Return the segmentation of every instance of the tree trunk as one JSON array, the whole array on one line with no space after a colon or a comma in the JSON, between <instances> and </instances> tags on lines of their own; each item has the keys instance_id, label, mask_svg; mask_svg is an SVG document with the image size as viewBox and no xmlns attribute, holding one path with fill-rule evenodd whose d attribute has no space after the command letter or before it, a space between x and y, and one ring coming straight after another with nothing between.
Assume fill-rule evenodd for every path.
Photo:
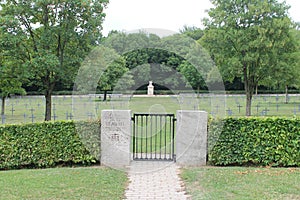
<instances>
[{"instance_id":1,"label":"tree trunk","mask_svg":"<svg viewBox=\"0 0 300 200\"><path fill-rule=\"evenodd\" d=\"M50 121L51 119L51 115L52 99L52 92L51 90L47 90L45 94L46 103L45 110L45 121Z\"/></svg>"},{"instance_id":2,"label":"tree trunk","mask_svg":"<svg viewBox=\"0 0 300 200\"><path fill-rule=\"evenodd\" d=\"M106 101L107 99L107 90L104 90L104 94L103 101Z\"/></svg>"},{"instance_id":3,"label":"tree trunk","mask_svg":"<svg viewBox=\"0 0 300 200\"><path fill-rule=\"evenodd\" d=\"M199 99L200 93L200 86L198 84L197 89L197 96Z\"/></svg>"},{"instance_id":4,"label":"tree trunk","mask_svg":"<svg viewBox=\"0 0 300 200\"><path fill-rule=\"evenodd\" d=\"M251 91L246 91L246 116L251 116L251 110L252 100L252 96L250 92Z\"/></svg>"},{"instance_id":5,"label":"tree trunk","mask_svg":"<svg viewBox=\"0 0 300 200\"><path fill-rule=\"evenodd\" d=\"M255 92L256 95L258 95L258 85L256 85Z\"/></svg>"},{"instance_id":6,"label":"tree trunk","mask_svg":"<svg viewBox=\"0 0 300 200\"><path fill-rule=\"evenodd\" d=\"M45 111L45 121L49 121L51 120L52 102L52 93L55 86L55 80L54 76L52 72L48 72L48 74L46 77L45 75L44 84L46 86L45 91L45 98L46 102Z\"/></svg>"},{"instance_id":7,"label":"tree trunk","mask_svg":"<svg viewBox=\"0 0 300 200\"><path fill-rule=\"evenodd\" d=\"M2 117L5 113L5 99L6 99L4 95L3 97L1 97L2 102L1 105L1 115Z\"/></svg>"},{"instance_id":8,"label":"tree trunk","mask_svg":"<svg viewBox=\"0 0 300 200\"><path fill-rule=\"evenodd\" d=\"M288 85L286 85L285 88L285 104L288 104L289 103L288 90Z\"/></svg>"}]
</instances>

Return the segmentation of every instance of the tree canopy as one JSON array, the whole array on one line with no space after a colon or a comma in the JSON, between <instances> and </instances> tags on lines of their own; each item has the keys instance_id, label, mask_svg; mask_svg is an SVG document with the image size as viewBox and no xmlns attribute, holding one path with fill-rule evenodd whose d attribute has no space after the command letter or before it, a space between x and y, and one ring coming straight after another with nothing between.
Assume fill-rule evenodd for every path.
<instances>
[{"instance_id":1,"label":"tree canopy","mask_svg":"<svg viewBox=\"0 0 300 200\"><path fill-rule=\"evenodd\" d=\"M0 24L1 24L0 33L0 96L2 104L1 105L1 115L5 115L5 102L6 98L10 95L17 94L25 94L25 91L22 86L22 83L25 79L25 75L24 77L25 72L22 67L22 61L21 40L19 39L15 39L12 34L5 31L5 27L2 18Z\"/></svg>"},{"instance_id":2,"label":"tree canopy","mask_svg":"<svg viewBox=\"0 0 300 200\"><path fill-rule=\"evenodd\" d=\"M210 0L215 7L208 11L210 18L204 20L205 28L205 34L200 41L210 52L220 71L225 79L232 80L236 77L241 77L243 81L246 95L246 115L251 115L251 104L255 86L269 76L279 72L278 68L290 66L294 64L290 59L282 59L288 57L297 51L292 34L293 24L288 15L288 7L285 2L280 3L276 0L239 0L235 1L229 0Z\"/></svg>"},{"instance_id":3,"label":"tree canopy","mask_svg":"<svg viewBox=\"0 0 300 200\"><path fill-rule=\"evenodd\" d=\"M1 20L5 25L6 31L16 38L23 37L22 45L24 51L24 63L30 73L30 79L44 91L46 101L45 120L51 120L51 96L56 83L69 82L74 79L80 63L90 50L92 46L98 44L101 37L102 23L105 16L103 10L109 0L43 0L39 1L31 0L26 1L12 0L2 0L1 5L2 9Z\"/></svg>"},{"instance_id":4,"label":"tree canopy","mask_svg":"<svg viewBox=\"0 0 300 200\"><path fill-rule=\"evenodd\" d=\"M150 79L156 84L170 88L178 88L185 89L192 86L193 89L207 89L205 81L205 70L199 71L192 64L197 63L201 63L201 69L210 68L211 63L207 55L202 50L204 49L199 49L200 45L197 45L196 41L187 34L187 30L190 33L196 33L200 32L199 29L186 29L186 34L181 33L161 38L154 34L142 32L129 34L114 32L107 37L104 42L105 46L113 49L125 58L126 64L126 68L129 68L134 78L135 84L142 85L147 84ZM187 59L194 62L190 63ZM194 37L198 38L198 35Z\"/></svg>"},{"instance_id":5,"label":"tree canopy","mask_svg":"<svg viewBox=\"0 0 300 200\"><path fill-rule=\"evenodd\" d=\"M82 81L77 80L85 91L97 87L106 93L110 90L125 89L136 89L147 84L151 80L156 84L168 88L185 89L191 87L196 90L207 89L219 82L223 82L219 76L219 70L226 82L243 81L246 95L246 115L251 115L251 103L255 88L260 85L264 86L285 88L294 87L300 87L299 73L300 43L299 24L293 23L288 14L289 7L284 1L274 0L210 0L215 7L208 11L209 18L204 20L205 30L195 27L183 27L180 33L162 38L152 33L143 32L127 34L122 32L113 31L105 38L101 35L103 21L105 16L103 11L109 0L30 0L26 1L16 0L0 0L0 22L1 26L0 41L0 96L4 98L13 93L24 93L23 84L36 86L44 93L46 101L45 120L51 120L51 98L54 88L61 84L71 87L80 67L85 76ZM206 52L201 46L205 47L209 52L209 57ZM218 69L214 67L212 60L217 64ZM106 70L98 70L99 66Z\"/></svg>"}]
</instances>

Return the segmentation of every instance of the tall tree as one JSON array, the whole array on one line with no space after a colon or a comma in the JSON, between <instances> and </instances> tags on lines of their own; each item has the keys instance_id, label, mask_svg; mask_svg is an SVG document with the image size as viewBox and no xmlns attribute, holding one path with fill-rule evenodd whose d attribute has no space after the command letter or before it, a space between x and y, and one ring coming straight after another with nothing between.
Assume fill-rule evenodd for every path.
<instances>
[{"instance_id":1,"label":"tall tree","mask_svg":"<svg viewBox=\"0 0 300 200\"><path fill-rule=\"evenodd\" d=\"M19 0L2 0L1 5L3 13L1 16L4 19L14 20L14 23L7 23L7 32L13 31L16 38L22 33L26 38L23 43L24 49L26 49L28 70L31 72L31 79L43 89L46 101L45 120L51 120L51 96L56 83L73 80L79 67L80 63L90 50L93 45L98 43L101 37L102 23L105 16L103 10L109 0L42 0L38 1L34 0L23 1Z\"/></svg>"},{"instance_id":2,"label":"tall tree","mask_svg":"<svg viewBox=\"0 0 300 200\"><path fill-rule=\"evenodd\" d=\"M82 63L76 79L75 87L76 91L84 94L97 92L96 91L97 88L104 91L104 102L107 96L107 92L115 89L118 90L125 90L134 84L134 81L132 76L125 64L125 59L121 56L116 53L112 48L108 48L102 45L99 45L92 50Z\"/></svg>"},{"instance_id":3,"label":"tall tree","mask_svg":"<svg viewBox=\"0 0 300 200\"><path fill-rule=\"evenodd\" d=\"M183 74L186 79L187 79L188 83L189 84L196 90L198 95L200 94L200 89L206 89L205 77L197 71L197 70L192 64L187 61L184 61L179 67L179 71Z\"/></svg>"},{"instance_id":4,"label":"tall tree","mask_svg":"<svg viewBox=\"0 0 300 200\"><path fill-rule=\"evenodd\" d=\"M20 47L21 40L18 39L16 40L11 33L5 31L5 26L1 17L0 23L1 27L0 28L0 87L1 109L1 116L5 114L5 103L6 99L9 95L16 94L25 94L25 90L22 87L22 81L25 80L25 75L24 77L25 71L23 70L22 61L25 55L22 55L21 46ZM0 12L2 15L2 10Z\"/></svg>"},{"instance_id":5,"label":"tall tree","mask_svg":"<svg viewBox=\"0 0 300 200\"><path fill-rule=\"evenodd\" d=\"M26 93L24 89L22 87L22 83L20 78L21 76L18 71L12 63L11 63L5 62L7 63L1 63L0 66L0 89L1 107L1 115L4 115L5 113L5 102L6 98L13 94L19 94L23 95Z\"/></svg>"},{"instance_id":6,"label":"tall tree","mask_svg":"<svg viewBox=\"0 0 300 200\"><path fill-rule=\"evenodd\" d=\"M251 106L253 93L257 84L266 77L278 72L280 58L296 51L295 46L290 44L291 36L292 22L288 15L288 7L285 2L280 3L276 0L210 0L215 7L208 11L210 18L204 20L205 30L205 34L201 40L201 42L210 52L226 80L232 80L236 77L240 77L243 79L246 96L246 115L251 116Z\"/></svg>"},{"instance_id":7,"label":"tall tree","mask_svg":"<svg viewBox=\"0 0 300 200\"><path fill-rule=\"evenodd\" d=\"M273 60L277 62L276 65L276 72L275 70L273 74L270 74L263 79L258 82L258 85L256 85L256 90L258 86L264 86L269 88L276 89L285 90L285 103L288 103L289 98L288 97L288 92L289 88L299 88L300 86L300 32L296 28L291 30L292 37L288 38L290 39L286 41L288 47L296 48L296 51L292 53L278 55L279 59Z\"/></svg>"},{"instance_id":8,"label":"tall tree","mask_svg":"<svg viewBox=\"0 0 300 200\"><path fill-rule=\"evenodd\" d=\"M300 34L299 30L294 29L292 32L294 40L290 40L288 45L292 46L296 45L297 51L294 53L286 55L283 55L280 59L278 65L280 66L279 71L280 69L280 73L275 73L276 78L275 79L274 83L278 85L279 85L280 88L284 88L285 90L285 104L289 103L288 93L289 87L293 87L298 88L300 87Z\"/></svg>"},{"instance_id":9,"label":"tall tree","mask_svg":"<svg viewBox=\"0 0 300 200\"><path fill-rule=\"evenodd\" d=\"M104 93L103 101L107 101L107 92L112 90L117 89L121 90L129 88L134 84L134 81L132 76L128 68L126 68L125 64L125 60L123 57L119 57L119 58L115 60L108 66L100 77L99 79L98 86Z\"/></svg>"}]
</instances>

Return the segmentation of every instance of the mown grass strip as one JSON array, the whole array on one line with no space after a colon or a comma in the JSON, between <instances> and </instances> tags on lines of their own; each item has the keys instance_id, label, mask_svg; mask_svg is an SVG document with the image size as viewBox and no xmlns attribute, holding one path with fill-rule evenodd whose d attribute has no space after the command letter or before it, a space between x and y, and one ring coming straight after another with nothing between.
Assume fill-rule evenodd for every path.
<instances>
[{"instance_id":1,"label":"mown grass strip","mask_svg":"<svg viewBox=\"0 0 300 200\"><path fill-rule=\"evenodd\" d=\"M112 169L101 167L89 167L87 168L58 168L46 169L24 170L20 170L0 171L0 189L1 187L0 199L4 200L23 199L99 199L103 200L114 199L123 199L124 191L127 182L126 173Z\"/></svg>"}]
</instances>

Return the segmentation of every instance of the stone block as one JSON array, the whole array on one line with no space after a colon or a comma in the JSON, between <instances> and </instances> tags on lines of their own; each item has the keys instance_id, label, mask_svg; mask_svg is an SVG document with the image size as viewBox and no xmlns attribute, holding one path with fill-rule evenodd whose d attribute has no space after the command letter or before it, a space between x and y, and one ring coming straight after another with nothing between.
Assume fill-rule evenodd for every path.
<instances>
[{"instance_id":1,"label":"stone block","mask_svg":"<svg viewBox=\"0 0 300 200\"><path fill-rule=\"evenodd\" d=\"M115 168L125 168L129 166L131 161L130 147L131 145L131 110L102 110L101 115L101 161L101 165L103 165Z\"/></svg>"},{"instance_id":2,"label":"stone block","mask_svg":"<svg viewBox=\"0 0 300 200\"><path fill-rule=\"evenodd\" d=\"M208 116L207 112L201 111L196 111L178 110L177 113L177 120L175 140L176 140L176 161L179 165L188 166L201 166L206 165L207 147L207 126Z\"/></svg>"}]
</instances>

